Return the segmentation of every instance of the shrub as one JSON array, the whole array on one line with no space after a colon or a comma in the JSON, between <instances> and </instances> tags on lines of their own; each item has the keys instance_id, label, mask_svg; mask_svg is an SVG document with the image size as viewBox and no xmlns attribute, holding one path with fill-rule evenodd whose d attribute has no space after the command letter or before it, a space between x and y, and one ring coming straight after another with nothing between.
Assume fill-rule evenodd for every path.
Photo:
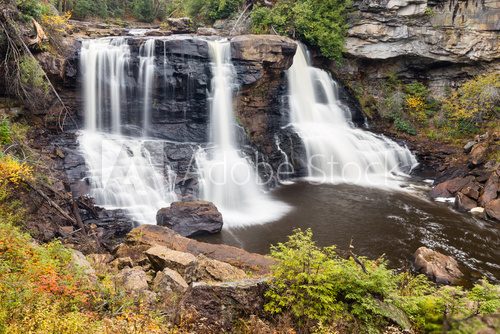
<instances>
[{"instance_id":1,"label":"shrub","mask_svg":"<svg viewBox=\"0 0 500 334\"><path fill-rule=\"evenodd\" d=\"M438 332L449 330L459 333L469 333L471 326L475 328L488 327L474 317L481 315L491 314L500 311L500 286L490 284L484 278L468 292L459 287L444 287L438 288L421 275L415 276L406 272L396 273L387 268L385 260L381 258L375 261L352 256L346 259L337 255L334 247L319 247L314 243L311 230L303 231L296 229L286 242L271 247L271 256L278 261L272 268L272 281L264 296L268 299L264 309L271 314L291 314L302 332L310 332L312 328L324 328L326 333L337 322L350 322L352 327L364 333L377 333L390 323L396 323L402 327L411 327L417 331ZM467 323L462 319L470 319Z\"/></svg>"},{"instance_id":2,"label":"shrub","mask_svg":"<svg viewBox=\"0 0 500 334\"><path fill-rule=\"evenodd\" d=\"M346 18L347 16L347 11L351 4L350 0L283 0L276 3L273 8L258 7L254 9L251 16L252 20L252 28L255 33L269 33L275 31L280 34L299 37L306 42L314 46L318 47L323 55L329 58L339 60L342 55L345 34L347 30Z\"/></svg>"},{"instance_id":3,"label":"shrub","mask_svg":"<svg viewBox=\"0 0 500 334\"><path fill-rule=\"evenodd\" d=\"M466 82L457 90L451 93L449 97L444 102L443 106L449 118L454 121L461 121L477 125L485 122L489 120L497 119L500 115L500 74L496 73L478 76Z\"/></svg>"},{"instance_id":4,"label":"shrub","mask_svg":"<svg viewBox=\"0 0 500 334\"><path fill-rule=\"evenodd\" d=\"M21 84L25 86L40 89L46 95L49 91L49 85L46 80L43 70L36 59L28 55L21 56L19 63Z\"/></svg>"},{"instance_id":5,"label":"shrub","mask_svg":"<svg viewBox=\"0 0 500 334\"><path fill-rule=\"evenodd\" d=\"M238 8L243 4L243 0L186 0L184 3L184 9L187 14L192 17L206 22L212 22L218 19L223 19L228 17L237 12Z\"/></svg>"},{"instance_id":6,"label":"shrub","mask_svg":"<svg viewBox=\"0 0 500 334\"><path fill-rule=\"evenodd\" d=\"M4 117L0 122L0 145L4 145L9 144L12 142L12 134L10 122L8 118Z\"/></svg>"},{"instance_id":7,"label":"shrub","mask_svg":"<svg viewBox=\"0 0 500 334\"><path fill-rule=\"evenodd\" d=\"M38 19L41 15L50 11L49 5L38 0L16 0L17 7L24 16L24 18L27 22L31 18Z\"/></svg>"}]
</instances>

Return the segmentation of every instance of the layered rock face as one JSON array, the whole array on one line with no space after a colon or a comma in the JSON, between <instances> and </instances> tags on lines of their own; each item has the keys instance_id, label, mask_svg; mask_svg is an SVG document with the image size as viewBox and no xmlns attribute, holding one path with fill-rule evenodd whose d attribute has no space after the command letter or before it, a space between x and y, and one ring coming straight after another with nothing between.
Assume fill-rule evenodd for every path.
<instances>
[{"instance_id":1,"label":"layered rock face","mask_svg":"<svg viewBox=\"0 0 500 334\"><path fill-rule=\"evenodd\" d=\"M498 32L500 28L500 10L495 1L470 0L465 1L451 0L362 0L355 3L358 10L351 16L345 50L347 64L341 68L335 68L336 72L347 80L363 79L367 85L385 79L389 73L394 73L404 79L425 81L436 95L442 95L448 87L453 87L471 76L500 69L500 47L498 43Z\"/></svg>"}]
</instances>

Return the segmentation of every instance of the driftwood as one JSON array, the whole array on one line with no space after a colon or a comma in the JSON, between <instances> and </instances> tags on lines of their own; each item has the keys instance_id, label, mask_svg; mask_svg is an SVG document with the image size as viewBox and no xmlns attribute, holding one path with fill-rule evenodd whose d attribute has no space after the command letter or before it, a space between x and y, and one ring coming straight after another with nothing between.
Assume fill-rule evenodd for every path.
<instances>
[{"instance_id":1,"label":"driftwood","mask_svg":"<svg viewBox=\"0 0 500 334\"><path fill-rule=\"evenodd\" d=\"M39 45L45 41L49 40L43 29L41 25L33 18L32 19L33 26L34 28L36 33L36 37L34 39L30 40L30 45Z\"/></svg>"}]
</instances>

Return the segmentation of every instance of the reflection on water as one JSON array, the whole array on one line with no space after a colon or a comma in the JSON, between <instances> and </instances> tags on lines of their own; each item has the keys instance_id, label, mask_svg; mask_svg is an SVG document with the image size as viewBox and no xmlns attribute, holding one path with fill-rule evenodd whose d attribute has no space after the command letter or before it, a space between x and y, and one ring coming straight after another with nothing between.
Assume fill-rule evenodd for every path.
<instances>
[{"instance_id":1,"label":"reflection on water","mask_svg":"<svg viewBox=\"0 0 500 334\"><path fill-rule=\"evenodd\" d=\"M224 229L221 234L200 238L205 241L216 243L225 243L241 247L252 252L269 253L269 245L284 241L294 228L311 228L318 243L323 246L335 244L340 251L347 250L351 240L357 254L375 258L385 254L392 268L409 267L414 251L421 246L426 246L453 256L460 262L468 280L478 278L484 275L497 282L500 278L500 232L497 224L457 213L444 205L425 200L404 192L397 192L366 188L350 185L312 185L305 182L299 182L276 189L273 193L274 197L293 206L294 210L281 219L273 223L238 229Z\"/></svg>"}]
</instances>

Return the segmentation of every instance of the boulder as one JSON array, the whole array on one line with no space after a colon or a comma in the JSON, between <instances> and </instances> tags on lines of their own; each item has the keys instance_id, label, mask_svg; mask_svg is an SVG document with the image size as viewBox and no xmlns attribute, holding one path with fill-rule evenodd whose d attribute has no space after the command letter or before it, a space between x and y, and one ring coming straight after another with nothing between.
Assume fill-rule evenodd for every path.
<instances>
[{"instance_id":1,"label":"boulder","mask_svg":"<svg viewBox=\"0 0 500 334\"><path fill-rule=\"evenodd\" d=\"M457 210L463 212L467 212L476 207L477 207L477 202L474 200L468 197L464 194L462 192L458 192L456 196L455 201L455 206Z\"/></svg>"},{"instance_id":2,"label":"boulder","mask_svg":"<svg viewBox=\"0 0 500 334\"><path fill-rule=\"evenodd\" d=\"M193 254L173 250L168 248L164 246L153 246L145 252L146 255L150 261L153 268L158 271L164 270L166 268L174 269L178 272L185 278L190 277L195 268L196 262L196 258Z\"/></svg>"},{"instance_id":3,"label":"boulder","mask_svg":"<svg viewBox=\"0 0 500 334\"><path fill-rule=\"evenodd\" d=\"M91 266L90 262L87 259L84 254L79 251L75 250L71 250L71 259L70 266L71 266L82 272L89 281L93 283L97 282L97 277L95 269Z\"/></svg>"},{"instance_id":4,"label":"boulder","mask_svg":"<svg viewBox=\"0 0 500 334\"><path fill-rule=\"evenodd\" d=\"M495 219L500 221L500 199L496 199L487 203L485 207L485 210L488 216Z\"/></svg>"},{"instance_id":5,"label":"boulder","mask_svg":"<svg viewBox=\"0 0 500 334\"><path fill-rule=\"evenodd\" d=\"M465 145L464 145L463 149L466 154L470 153L470 151L471 151L473 147L476 143L475 141L470 141Z\"/></svg>"},{"instance_id":6,"label":"boulder","mask_svg":"<svg viewBox=\"0 0 500 334\"><path fill-rule=\"evenodd\" d=\"M433 187L429 194L433 199L438 198L447 198L452 197L452 194L448 191L447 186L447 182L445 181Z\"/></svg>"},{"instance_id":7,"label":"boulder","mask_svg":"<svg viewBox=\"0 0 500 334\"><path fill-rule=\"evenodd\" d=\"M213 244L201 242L181 236L170 229L165 227L154 225L142 225L132 230L128 235L124 243L118 247L118 253L122 254L126 253L134 259L134 256L143 257L145 251L154 246L163 246L175 251L191 253L195 256L202 254L210 258L225 262L246 271L252 271L261 274L269 273L269 269L273 262L271 258L258 254L248 252L239 248L231 246L219 244Z\"/></svg>"},{"instance_id":8,"label":"boulder","mask_svg":"<svg viewBox=\"0 0 500 334\"><path fill-rule=\"evenodd\" d=\"M112 267L118 270L121 270L127 267L131 267L130 268L134 266L134 263L130 257L119 257L112 261L110 264Z\"/></svg>"},{"instance_id":9,"label":"boulder","mask_svg":"<svg viewBox=\"0 0 500 334\"><path fill-rule=\"evenodd\" d=\"M444 284L455 284L463 275L459 268L456 259L425 247L419 247L414 254L415 262L414 262L416 270L424 274L437 283Z\"/></svg>"},{"instance_id":10,"label":"boulder","mask_svg":"<svg viewBox=\"0 0 500 334\"><path fill-rule=\"evenodd\" d=\"M213 283L197 282L193 283L186 293L180 304L180 319L187 315L194 319L193 332L214 333L227 332L231 332L235 322L243 318L247 318L251 315L262 315L265 301L264 294L267 284L265 279L249 279L233 282Z\"/></svg>"},{"instance_id":11,"label":"boulder","mask_svg":"<svg viewBox=\"0 0 500 334\"><path fill-rule=\"evenodd\" d=\"M469 154L469 158L470 162L474 165L479 165L485 162L487 157L489 145L485 142L481 143L479 143L473 146Z\"/></svg>"},{"instance_id":12,"label":"boulder","mask_svg":"<svg viewBox=\"0 0 500 334\"><path fill-rule=\"evenodd\" d=\"M446 188L451 194L455 194L470 184L474 181L474 176L470 175L469 176L463 177L459 177L446 181Z\"/></svg>"},{"instance_id":13,"label":"boulder","mask_svg":"<svg viewBox=\"0 0 500 334\"><path fill-rule=\"evenodd\" d=\"M479 197L481 189L481 186L477 183L475 182L471 184L462 188L460 192L468 197L473 198L471 199L477 200Z\"/></svg>"},{"instance_id":14,"label":"boulder","mask_svg":"<svg viewBox=\"0 0 500 334\"><path fill-rule=\"evenodd\" d=\"M169 208L163 208L159 210L156 216L157 224L161 226L165 226L173 230L183 236L193 236L206 233L211 234L217 233L221 231L223 224L222 216L213 203L204 201L194 201L190 202L173 202Z\"/></svg>"},{"instance_id":15,"label":"boulder","mask_svg":"<svg viewBox=\"0 0 500 334\"><path fill-rule=\"evenodd\" d=\"M141 292L148 289L147 275L141 267L127 268L129 267L123 269L115 276L117 284L123 287L126 291L133 292Z\"/></svg>"},{"instance_id":16,"label":"boulder","mask_svg":"<svg viewBox=\"0 0 500 334\"><path fill-rule=\"evenodd\" d=\"M229 281L240 280L248 277L247 276L246 273L242 270L235 267L227 263L212 259L208 258L202 254L197 257L197 262L194 276L196 281Z\"/></svg>"},{"instance_id":17,"label":"boulder","mask_svg":"<svg viewBox=\"0 0 500 334\"><path fill-rule=\"evenodd\" d=\"M195 32L194 26L192 20L188 17L183 17L181 18L168 18L167 21L168 24L172 33L176 34L193 33Z\"/></svg>"},{"instance_id":18,"label":"boulder","mask_svg":"<svg viewBox=\"0 0 500 334\"><path fill-rule=\"evenodd\" d=\"M297 43L290 38L276 35L242 35L231 38L231 54L233 59L263 63L276 63L287 68L291 65L293 57L297 48Z\"/></svg>"},{"instance_id":19,"label":"boulder","mask_svg":"<svg viewBox=\"0 0 500 334\"><path fill-rule=\"evenodd\" d=\"M181 275L177 272L169 268L165 268L157 273L154 279L152 284L154 291L159 293L172 292L182 293L186 291L189 287L187 283Z\"/></svg>"},{"instance_id":20,"label":"boulder","mask_svg":"<svg viewBox=\"0 0 500 334\"><path fill-rule=\"evenodd\" d=\"M488 179L484 187L483 193L482 194L479 198L479 204L484 207L486 204L493 200L497 198L498 190L499 192L500 182L499 177L497 173L498 172L493 172Z\"/></svg>"}]
</instances>

